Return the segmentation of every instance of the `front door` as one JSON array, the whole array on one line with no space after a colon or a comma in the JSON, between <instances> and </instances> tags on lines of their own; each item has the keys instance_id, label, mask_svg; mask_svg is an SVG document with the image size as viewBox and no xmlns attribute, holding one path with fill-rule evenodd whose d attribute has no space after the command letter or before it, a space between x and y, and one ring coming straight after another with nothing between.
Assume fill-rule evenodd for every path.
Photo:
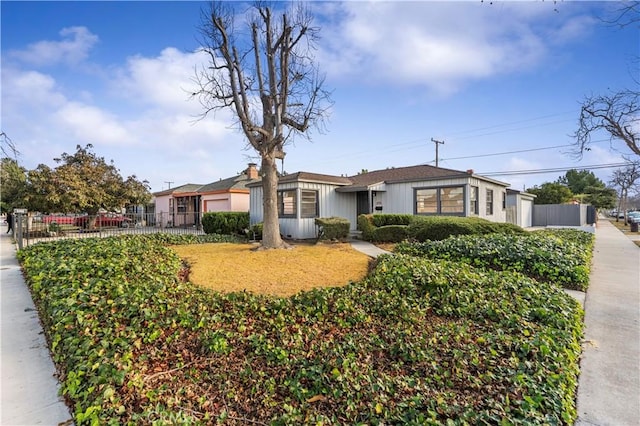
<instances>
[{"instance_id":1,"label":"front door","mask_svg":"<svg viewBox=\"0 0 640 426\"><path fill-rule=\"evenodd\" d=\"M369 195L369 191L361 191L357 193L357 216L364 214L368 214L371 212L370 208Z\"/></svg>"}]
</instances>

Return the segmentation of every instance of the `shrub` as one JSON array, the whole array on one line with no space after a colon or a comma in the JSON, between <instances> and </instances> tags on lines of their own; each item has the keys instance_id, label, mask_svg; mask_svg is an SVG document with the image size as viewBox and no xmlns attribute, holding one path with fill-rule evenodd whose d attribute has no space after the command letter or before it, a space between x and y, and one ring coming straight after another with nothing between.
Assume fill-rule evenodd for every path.
<instances>
[{"instance_id":1,"label":"shrub","mask_svg":"<svg viewBox=\"0 0 640 426\"><path fill-rule=\"evenodd\" d=\"M260 222L255 224L250 227L249 232L248 238L251 239L258 241L258 240L262 240L263 230L263 222Z\"/></svg>"},{"instance_id":2,"label":"shrub","mask_svg":"<svg viewBox=\"0 0 640 426\"><path fill-rule=\"evenodd\" d=\"M533 232L522 235L490 234L482 236L468 235L461 235L438 241L429 241L398 244L395 248L395 252L435 259L447 259L460 261L480 267L500 270L521 272L531 277L544 281L553 282L569 288L584 290L588 287L591 257L591 243L583 244L574 242L589 237L573 236L574 240L562 239L550 233L541 233Z\"/></svg>"},{"instance_id":3,"label":"shrub","mask_svg":"<svg viewBox=\"0 0 640 426\"><path fill-rule=\"evenodd\" d=\"M245 230L249 228L249 212L208 212L203 214L202 221L203 230L207 234L226 234L245 235Z\"/></svg>"},{"instance_id":4,"label":"shrub","mask_svg":"<svg viewBox=\"0 0 640 426\"><path fill-rule=\"evenodd\" d=\"M316 218L314 223L318 226L322 227L323 232L320 236L320 239L325 240L339 240L347 238L349 234L350 227L350 223L347 219L339 217L331 217L327 218Z\"/></svg>"},{"instance_id":5,"label":"shrub","mask_svg":"<svg viewBox=\"0 0 640 426\"><path fill-rule=\"evenodd\" d=\"M372 217L373 225L377 227L392 225L408 225L414 220L415 216L408 214L373 214Z\"/></svg>"},{"instance_id":6,"label":"shrub","mask_svg":"<svg viewBox=\"0 0 640 426\"><path fill-rule=\"evenodd\" d=\"M357 219L357 229L362 232L362 238L367 241L371 240L375 227L373 223L373 215L369 214L360 214Z\"/></svg>"},{"instance_id":7,"label":"shrub","mask_svg":"<svg viewBox=\"0 0 640 426\"><path fill-rule=\"evenodd\" d=\"M26 279L39 312L54 360L59 369L62 393L72 408L74 424L372 424L573 424L576 417L575 399L583 315L579 304L554 285L537 282L518 273L476 269L466 264L398 255L382 255L371 277L360 283L299 293L290 298L268 297L242 292L226 294L200 289L178 279L183 265L177 255L163 244L180 239L161 234L70 240L36 244L18 252Z\"/></svg>"},{"instance_id":8,"label":"shrub","mask_svg":"<svg viewBox=\"0 0 640 426\"><path fill-rule=\"evenodd\" d=\"M502 233L509 234L522 233L526 232L519 226L507 223L501 223L493 222L480 218L453 217L443 216L417 216L409 226L408 233L408 237L418 241L437 240L443 240L451 236L460 235L481 235L493 233Z\"/></svg>"},{"instance_id":9,"label":"shrub","mask_svg":"<svg viewBox=\"0 0 640 426\"><path fill-rule=\"evenodd\" d=\"M409 226L403 225L387 225L375 228L373 232L371 237L371 241L380 242L388 242L393 243L400 242L406 239L408 234L407 231Z\"/></svg>"}]
</instances>

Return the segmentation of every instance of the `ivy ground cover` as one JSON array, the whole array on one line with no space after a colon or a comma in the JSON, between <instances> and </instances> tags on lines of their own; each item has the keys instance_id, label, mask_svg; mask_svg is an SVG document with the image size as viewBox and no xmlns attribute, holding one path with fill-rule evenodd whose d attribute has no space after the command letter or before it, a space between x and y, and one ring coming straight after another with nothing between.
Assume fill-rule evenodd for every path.
<instances>
[{"instance_id":1,"label":"ivy ground cover","mask_svg":"<svg viewBox=\"0 0 640 426\"><path fill-rule=\"evenodd\" d=\"M582 308L555 285L537 282L518 273L480 270L463 263L401 255L383 256L367 279L342 287L311 290L286 298L240 292L223 294L182 282L184 264L163 238L133 236L40 243L18 253L61 376L62 392L73 411L75 424L296 424L326 425L340 424L574 424Z\"/></svg>"},{"instance_id":2,"label":"ivy ground cover","mask_svg":"<svg viewBox=\"0 0 640 426\"><path fill-rule=\"evenodd\" d=\"M587 232L566 228L568 229L548 229L521 234L489 234L480 236L472 235L453 236L439 241L413 242L404 242L395 247L395 252L436 259L446 259L460 261L479 267L500 270L521 272L538 280L556 283L562 287L585 291L588 285L594 240L594 235Z\"/></svg>"}]
</instances>

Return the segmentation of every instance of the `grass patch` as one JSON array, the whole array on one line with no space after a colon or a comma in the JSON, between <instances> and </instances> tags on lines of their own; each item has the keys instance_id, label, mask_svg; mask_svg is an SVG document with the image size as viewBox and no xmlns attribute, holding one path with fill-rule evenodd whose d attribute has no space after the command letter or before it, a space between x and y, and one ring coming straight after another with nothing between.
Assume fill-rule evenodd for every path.
<instances>
[{"instance_id":1,"label":"grass patch","mask_svg":"<svg viewBox=\"0 0 640 426\"><path fill-rule=\"evenodd\" d=\"M363 279L367 274L370 258L366 255L355 250L348 244L295 245L292 250L274 250L254 251L255 245L249 244L221 244L180 245L172 247L180 257L186 260L190 267L190 281L203 287L222 292L246 291L251 293L281 296L288 296L315 288L340 286Z\"/></svg>"}]
</instances>

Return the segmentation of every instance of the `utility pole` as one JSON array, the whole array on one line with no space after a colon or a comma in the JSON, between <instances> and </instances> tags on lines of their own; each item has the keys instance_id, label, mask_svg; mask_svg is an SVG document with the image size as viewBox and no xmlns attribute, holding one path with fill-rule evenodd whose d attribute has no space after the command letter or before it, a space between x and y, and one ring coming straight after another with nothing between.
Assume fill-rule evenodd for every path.
<instances>
[{"instance_id":1,"label":"utility pole","mask_svg":"<svg viewBox=\"0 0 640 426\"><path fill-rule=\"evenodd\" d=\"M166 181L164 182L168 184L168 189L172 188L171 187L171 184L175 182L173 181Z\"/></svg>"},{"instance_id":2,"label":"utility pole","mask_svg":"<svg viewBox=\"0 0 640 426\"><path fill-rule=\"evenodd\" d=\"M440 141L436 140L433 138L431 138L431 141L435 143L436 152L435 161L435 167L438 167L439 156L438 153L438 145L440 144L444 144L444 141Z\"/></svg>"}]
</instances>

